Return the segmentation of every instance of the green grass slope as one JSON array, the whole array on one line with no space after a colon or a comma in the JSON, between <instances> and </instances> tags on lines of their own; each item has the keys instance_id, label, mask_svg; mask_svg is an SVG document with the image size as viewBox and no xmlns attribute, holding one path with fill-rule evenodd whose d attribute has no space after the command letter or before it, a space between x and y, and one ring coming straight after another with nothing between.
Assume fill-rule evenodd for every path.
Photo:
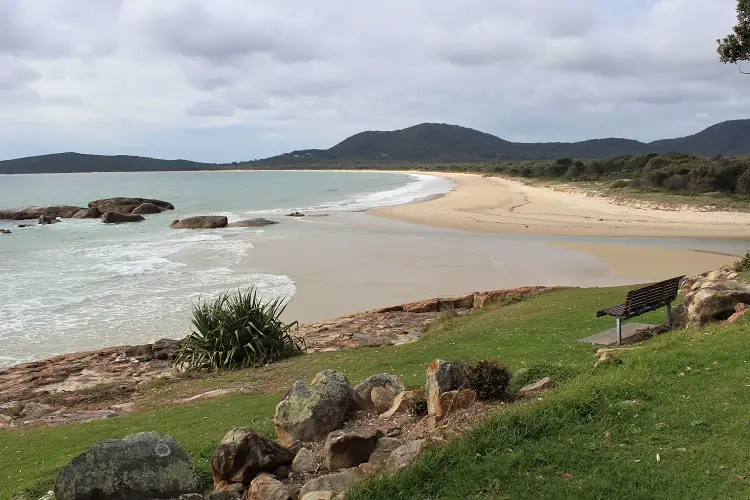
<instances>
[{"instance_id":1,"label":"green grass slope","mask_svg":"<svg viewBox=\"0 0 750 500\"><path fill-rule=\"evenodd\" d=\"M746 363L747 323L716 331L671 333L623 356L623 364L593 369L595 348L577 340L612 326L612 320L594 318L594 311L622 299L627 288L562 290L508 306L450 320L415 343L402 346L317 354L296 358L267 369L234 372L199 383L214 389L244 379L258 386L258 394L230 397L184 406L165 406L143 413L86 424L24 432L0 431L0 500L26 492L29 499L52 488L57 469L98 440L151 430L173 435L190 451L208 487L210 481L209 458L224 433L234 426L249 426L273 436L272 418L274 407L292 378L308 378L323 368L342 369L353 383L375 373L392 372L403 376L408 385L423 384L426 364L434 358L451 359L500 357L515 371L522 371L515 384L552 373L561 384L546 397L500 415L449 447L430 454L410 470L368 484L350 494L352 498L641 498L748 498L750 482L736 477L750 474L750 444L746 422L750 403L750 368ZM176 388L161 386L154 396L153 407L175 394ZM663 315L655 312L644 320L660 321ZM662 457L661 465L656 463L656 452Z\"/></svg>"}]
</instances>

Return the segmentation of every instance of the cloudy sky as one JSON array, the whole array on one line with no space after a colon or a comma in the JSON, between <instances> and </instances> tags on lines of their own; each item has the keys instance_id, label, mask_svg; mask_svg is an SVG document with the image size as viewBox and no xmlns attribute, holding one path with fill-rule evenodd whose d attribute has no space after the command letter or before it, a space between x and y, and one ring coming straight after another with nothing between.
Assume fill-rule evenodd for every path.
<instances>
[{"instance_id":1,"label":"cloudy sky","mask_svg":"<svg viewBox=\"0 0 750 500\"><path fill-rule=\"evenodd\" d=\"M567 141L613 136L650 140L690 134L722 120L750 117L750 78L717 61L715 40L728 34L735 20L735 0L243 0L0 0L0 159L64 151L106 154L128 154L222 162L261 158L296 149L328 147L363 129L390 130L429 121L460 124L516 141Z\"/></svg>"}]
</instances>

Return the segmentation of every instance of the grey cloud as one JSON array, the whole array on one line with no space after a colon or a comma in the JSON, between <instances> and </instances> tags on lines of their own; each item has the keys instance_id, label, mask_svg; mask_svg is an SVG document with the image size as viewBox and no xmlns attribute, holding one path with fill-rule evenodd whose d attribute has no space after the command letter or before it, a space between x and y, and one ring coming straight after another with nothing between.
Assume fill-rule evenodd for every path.
<instances>
[{"instance_id":1,"label":"grey cloud","mask_svg":"<svg viewBox=\"0 0 750 500\"><path fill-rule=\"evenodd\" d=\"M4 56L0 54L0 90L10 90L24 87L28 84L40 78L41 74L36 70L14 57Z\"/></svg>"},{"instance_id":2,"label":"grey cloud","mask_svg":"<svg viewBox=\"0 0 750 500\"><path fill-rule=\"evenodd\" d=\"M232 116L235 112L234 107L224 102L216 100L202 100L188 107L186 110L187 116L200 117L225 117Z\"/></svg>"}]
</instances>

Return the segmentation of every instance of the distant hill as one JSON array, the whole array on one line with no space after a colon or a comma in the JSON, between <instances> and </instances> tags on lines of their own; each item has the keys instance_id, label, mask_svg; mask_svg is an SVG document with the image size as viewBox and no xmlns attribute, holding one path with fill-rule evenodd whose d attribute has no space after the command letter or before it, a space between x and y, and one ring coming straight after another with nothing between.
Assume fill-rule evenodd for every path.
<instances>
[{"instance_id":1,"label":"distant hill","mask_svg":"<svg viewBox=\"0 0 750 500\"><path fill-rule=\"evenodd\" d=\"M168 160L122 155L113 156L81 154L77 153L60 153L0 161L0 174L39 173L105 172L150 171L171 171L206 170L218 167L216 165L185 160Z\"/></svg>"},{"instance_id":2,"label":"distant hill","mask_svg":"<svg viewBox=\"0 0 750 500\"><path fill-rule=\"evenodd\" d=\"M484 162L492 160L554 160L559 158L598 159L654 153L686 153L701 156L733 156L750 154L750 120L735 120L719 123L691 136L645 143L623 138L608 138L569 143L519 143L507 141L490 134L455 125L426 123L395 131L368 131L355 134L327 150L318 149L295 151L263 160L231 165L235 168L276 168L314 166L325 167L327 161L339 165L348 162L407 162L411 163L454 162ZM63 153L0 161L0 174L29 173L206 170L224 168L228 165L192 162L185 160L167 160L130 156L110 156Z\"/></svg>"}]
</instances>

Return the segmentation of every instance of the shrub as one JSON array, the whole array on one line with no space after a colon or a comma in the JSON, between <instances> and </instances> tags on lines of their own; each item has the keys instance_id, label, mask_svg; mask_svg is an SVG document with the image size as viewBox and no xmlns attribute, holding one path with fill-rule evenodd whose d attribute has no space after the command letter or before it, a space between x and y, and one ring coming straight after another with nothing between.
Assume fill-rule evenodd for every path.
<instances>
[{"instance_id":1,"label":"shrub","mask_svg":"<svg viewBox=\"0 0 750 500\"><path fill-rule=\"evenodd\" d=\"M192 323L195 329L184 341L176 361L190 370L218 370L256 367L302 353L304 349L304 342L292 336L292 329L297 326L297 322L286 324L279 319L285 308L282 299L264 301L255 288L252 287L246 291L238 291L235 295L223 294L212 302L201 302L194 308Z\"/></svg>"},{"instance_id":2,"label":"shrub","mask_svg":"<svg viewBox=\"0 0 750 500\"><path fill-rule=\"evenodd\" d=\"M464 364L469 382L469 386L476 392L477 396L480 400L500 399L506 396L511 377L510 371L502 363L499 359L492 359L488 360L480 360Z\"/></svg>"},{"instance_id":3,"label":"shrub","mask_svg":"<svg viewBox=\"0 0 750 500\"><path fill-rule=\"evenodd\" d=\"M662 184L665 189L672 191L680 191L686 188L686 183L682 176L678 175L679 174L674 174L664 180Z\"/></svg>"},{"instance_id":4,"label":"shrub","mask_svg":"<svg viewBox=\"0 0 750 500\"><path fill-rule=\"evenodd\" d=\"M733 264L732 269L736 272L743 272L750 271L750 250L744 256Z\"/></svg>"},{"instance_id":5,"label":"shrub","mask_svg":"<svg viewBox=\"0 0 750 500\"><path fill-rule=\"evenodd\" d=\"M611 188L615 189L619 189L626 188L630 185L629 181L622 179L620 179L615 181L611 184Z\"/></svg>"}]
</instances>

